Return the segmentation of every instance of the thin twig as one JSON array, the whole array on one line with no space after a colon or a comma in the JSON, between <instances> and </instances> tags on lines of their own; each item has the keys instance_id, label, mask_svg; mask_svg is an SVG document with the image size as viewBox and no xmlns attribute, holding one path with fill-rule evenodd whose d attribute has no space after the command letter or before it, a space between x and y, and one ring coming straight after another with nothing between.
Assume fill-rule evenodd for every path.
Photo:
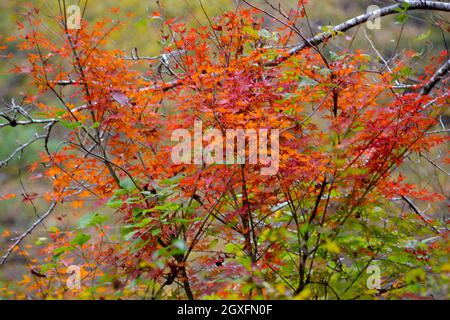
<instances>
[{"instance_id":1,"label":"thin twig","mask_svg":"<svg viewBox=\"0 0 450 320\"><path fill-rule=\"evenodd\" d=\"M26 238L27 235L31 234L33 230L47 218L54 210L58 202L54 201L50 206L46 212L37 220L23 233L19 236L20 237L15 238L15 242L10 246L6 252L2 257L0 261L0 265L4 265L9 257L16 247L20 245L22 241Z\"/></svg>"}]
</instances>

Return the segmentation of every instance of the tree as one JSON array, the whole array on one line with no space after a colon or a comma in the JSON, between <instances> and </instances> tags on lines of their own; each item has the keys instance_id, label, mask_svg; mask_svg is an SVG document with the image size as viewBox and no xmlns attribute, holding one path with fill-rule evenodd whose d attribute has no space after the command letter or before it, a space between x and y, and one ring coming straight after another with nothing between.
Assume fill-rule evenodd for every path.
<instances>
[{"instance_id":1,"label":"tree","mask_svg":"<svg viewBox=\"0 0 450 320\"><path fill-rule=\"evenodd\" d=\"M415 202L445 199L442 195L408 183L397 170L410 154L422 154L446 140L441 131L432 129L448 103L448 52L441 52L411 86L411 64L417 53L408 51L388 62L380 56L374 57L364 50L327 51L327 41L377 16L398 15L401 21L412 10L450 12L450 4L436 1L403 1L351 19L308 39L295 23L308 17L304 0L287 15L280 9L270 12L244 0L236 10L208 20L210 25L192 29L175 19L164 20L163 10L152 14L161 19L165 47L160 57L140 57L136 50L128 57L120 50L104 49L110 35L121 24L108 19L91 26L84 20L80 29L70 30L63 6L57 19L59 36L46 36L38 9L29 7L18 48L27 52L27 65L16 65L13 71L31 76L37 92L26 97L20 104L12 103L0 114L5 120L0 127L40 126L40 131L28 142L18 147L0 166L38 140L45 142L39 161L30 166L31 172L42 172L53 187L42 195L50 204L48 210L11 244L1 260L4 264L24 239L60 206L70 204L72 216L81 206L91 209L71 229L53 228L47 230L51 241L40 248L39 259L30 261L32 276L23 275L23 294L33 297L124 298L140 297L151 298L307 298L354 299L429 294L421 291L420 284L448 280L447 236L446 221L430 220ZM261 175L262 163L174 163L171 158L174 145L171 135L176 130L192 133L195 121L226 136L226 130L279 130L279 167L275 175ZM67 290L65 269L69 264L81 267L82 289ZM368 286L366 272L381 269L380 285ZM264 27L267 16L281 26L271 31ZM406 211L395 209L400 201L410 208ZM48 142L57 138L57 148L50 148ZM275 156L273 144L264 153ZM249 159L251 151L248 147L244 155ZM5 294L15 294L5 287ZM296 36L302 41L293 45Z\"/></svg>"}]
</instances>

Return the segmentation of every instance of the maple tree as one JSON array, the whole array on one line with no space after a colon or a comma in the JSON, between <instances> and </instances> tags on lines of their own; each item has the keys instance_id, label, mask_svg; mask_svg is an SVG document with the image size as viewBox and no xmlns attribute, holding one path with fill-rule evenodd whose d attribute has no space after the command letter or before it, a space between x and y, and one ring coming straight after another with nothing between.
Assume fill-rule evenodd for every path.
<instances>
[{"instance_id":1,"label":"maple tree","mask_svg":"<svg viewBox=\"0 0 450 320\"><path fill-rule=\"evenodd\" d=\"M80 30L70 30L63 14L57 17L55 34L45 34L39 10L30 5L25 21L18 24L24 35L19 39L3 38L5 52L12 43L26 54L27 64L17 65L12 55L4 54L14 66L14 72L31 77L34 87L19 105L15 103L1 115L6 121L0 127L40 126L40 130L29 143L16 149L10 159L36 141L44 141L40 160L30 165L29 170L52 185L42 196L49 204L47 211L8 247L1 263L17 252L28 257L31 273L24 274L18 291L5 286L1 291L4 296L47 298L238 298L291 298L344 299L419 296L436 283L449 281L447 221L429 219L416 205L414 201L443 201L446 196L407 182L399 170L408 155L428 152L448 139L439 130L431 131L449 102L448 51L439 52L413 84L408 86L410 65L418 53L409 50L395 58L394 66L382 65L365 49L330 52L319 46L370 19L369 13L307 39L295 24L306 17L306 1L299 1L287 19L275 19L280 26L273 30L265 29L264 21L275 17L246 1L247 5L211 19L208 26L191 28L175 19L165 20L162 11L152 14L161 18L165 46L160 58L151 60L134 55L128 58L120 49L107 49L108 38L121 24L107 18L90 26L84 19ZM261 164L175 164L171 159L172 150L171 133L179 128L192 132L196 121L223 132L227 129L279 129L279 171L273 175L261 175ZM39 244L33 257L21 242L60 206L69 207L66 219L77 219L71 228L48 227L49 242ZM416 9L450 11L450 4L432 1L412 1L382 8L379 15L402 14ZM374 262L382 269L382 287L368 290L365 273ZM69 291L65 281L69 265L81 266L81 288ZM407 211L398 210L396 202L407 204ZM300 45L291 46L296 36L303 39ZM80 208L89 209L89 213L78 217Z\"/></svg>"}]
</instances>

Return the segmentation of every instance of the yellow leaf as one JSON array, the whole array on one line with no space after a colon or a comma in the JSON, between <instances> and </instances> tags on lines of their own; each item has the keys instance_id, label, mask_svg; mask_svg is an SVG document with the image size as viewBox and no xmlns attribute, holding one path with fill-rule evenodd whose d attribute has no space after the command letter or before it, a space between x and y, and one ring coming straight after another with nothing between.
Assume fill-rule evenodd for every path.
<instances>
[{"instance_id":1,"label":"yellow leaf","mask_svg":"<svg viewBox=\"0 0 450 320\"><path fill-rule=\"evenodd\" d=\"M442 272L450 272L450 263L447 263L443 265L441 269Z\"/></svg>"},{"instance_id":2,"label":"yellow leaf","mask_svg":"<svg viewBox=\"0 0 450 320\"><path fill-rule=\"evenodd\" d=\"M28 275L23 275L23 279L19 282L18 281L18 285L25 285L29 283L30 283L31 279Z\"/></svg>"},{"instance_id":3,"label":"yellow leaf","mask_svg":"<svg viewBox=\"0 0 450 320\"><path fill-rule=\"evenodd\" d=\"M311 291L309 288L306 288L293 298L295 299L293 300L304 300L308 299L311 295L312 292Z\"/></svg>"},{"instance_id":4,"label":"yellow leaf","mask_svg":"<svg viewBox=\"0 0 450 320\"><path fill-rule=\"evenodd\" d=\"M325 246L325 247L329 252L336 253L336 254L340 253L340 249L336 244L336 243L329 240L327 240Z\"/></svg>"}]
</instances>

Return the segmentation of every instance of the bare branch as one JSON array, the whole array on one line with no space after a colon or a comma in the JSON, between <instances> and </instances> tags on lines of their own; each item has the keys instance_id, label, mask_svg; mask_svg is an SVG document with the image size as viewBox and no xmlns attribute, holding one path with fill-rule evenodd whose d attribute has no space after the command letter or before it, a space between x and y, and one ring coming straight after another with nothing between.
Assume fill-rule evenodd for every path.
<instances>
[{"instance_id":1,"label":"bare branch","mask_svg":"<svg viewBox=\"0 0 450 320\"><path fill-rule=\"evenodd\" d=\"M18 148L13 151L11 155L4 160L2 161L0 161L0 168L5 166L20 152L38 140L42 139L46 139L47 135L41 135L35 134L33 138L27 142L19 146Z\"/></svg>"},{"instance_id":2,"label":"bare branch","mask_svg":"<svg viewBox=\"0 0 450 320\"><path fill-rule=\"evenodd\" d=\"M427 155L421 154L420 155L420 156L427 160L429 163L439 170L444 173L448 176L450 176L450 173L448 172L443 168L437 164L431 159L426 156Z\"/></svg>"},{"instance_id":3,"label":"bare branch","mask_svg":"<svg viewBox=\"0 0 450 320\"><path fill-rule=\"evenodd\" d=\"M4 265L9 257L16 247L20 245L22 241L26 238L27 235L31 234L33 230L47 218L54 210L57 204L55 200L50 206L46 212L37 220L23 233L18 237L14 239L15 241L8 249L5 254L1 257L0 264L0 265Z\"/></svg>"},{"instance_id":4,"label":"bare branch","mask_svg":"<svg viewBox=\"0 0 450 320\"><path fill-rule=\"evenodd\" d=\"M430 225L428 221L429 219L426 217L425 217L423 213L409 198L405 196L400 196L419 217L423 222L429 226L431 230L438 234L440 234L440 233L434 226Z\"/></svg>"},{"instance_id":5,"label":"bare branch","mask_svg":"<svg viewBox=\"0 0 450 320\"><path fill-rule=\"evenodd\" d=\"M421 10L430 10L450 12L450 3L436 1L416 0L411 0L407 1L401 1L400 3L381 8L365 14L360 15L349 20L334 27L331 31L322 33L305 41L289 50L287 56L279 57L269 65L276 65L284 61L290 57L300 52L304 49L312 46L316 46L335 36L340 32L344 32L352 28L368 21L374 17L381 17L398 13L398 10L404 7L406 11Z\"/></svg>"}]
</instances>

